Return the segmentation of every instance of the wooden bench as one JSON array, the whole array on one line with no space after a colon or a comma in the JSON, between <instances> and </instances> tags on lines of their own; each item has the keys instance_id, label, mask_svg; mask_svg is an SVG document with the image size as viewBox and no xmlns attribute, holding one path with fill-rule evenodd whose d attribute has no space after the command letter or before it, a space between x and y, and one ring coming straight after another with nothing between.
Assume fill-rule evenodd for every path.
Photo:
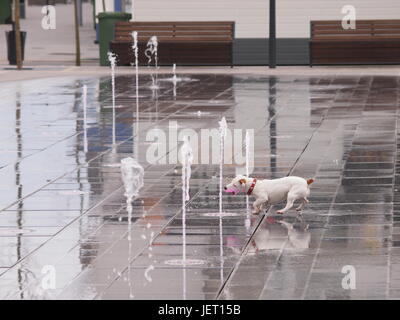
<instances>
[{"instance_id":1,"label":"wooden bench","mask_svg":"<svg viewBox=\"0 0 400 320\"><path fill-rule=\"evenodd\" d=\"M400 20L356 20L356 29L343 29L341 21L311 21L310 54L310 65L353 64L400 64Z\"/></svg>"},{"instance_id":2,"label":"wooden bench","mask_svg":"<svg viewBox=\"0 0 400 320\"><path fill-rule=\"evenodd\" d=\"M117 65L130 65L134 60L132 48L132 41L131 32L138 31L139 63L146 66L148 61L144 53L147 43L151 36L157 36L158 40L158 59L159 65L170 65L174 63L181 65L233 65L233 58L234 22L213 21L201 22L116 22L114 39L111 43L110 48L118 56Z\"/></svg>"}]
</instances>

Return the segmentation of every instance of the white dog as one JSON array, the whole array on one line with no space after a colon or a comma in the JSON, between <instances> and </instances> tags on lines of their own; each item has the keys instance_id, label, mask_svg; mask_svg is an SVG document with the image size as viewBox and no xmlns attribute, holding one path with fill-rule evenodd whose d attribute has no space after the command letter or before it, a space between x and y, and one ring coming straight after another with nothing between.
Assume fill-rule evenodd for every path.
<instances>
[{"instance_id":1,"label":"white dog","mask_svg":"<svg viewBox=\"0 0 400 320\"><path fill-rule=\"evenodd\" d=\"M249 195L253 195L257 198L253 204L254 209L253 213L257 214L262 211L266 204L275 204L285 199L287 200L286 206L282 209L277 211L278 214L283 214L293 207L295 200L301 200L301 204L295 209L300 211L304 208L305 204L309 202L307 198L310 193L309 185L315 181L311 179L306 180L300 177L293 176L270 180L258 180L255 178L250 178L241 175L234 178L231 183L225 186L225 191L235 195L241 192L245 192Z\"/></svg>"}]
</instances>

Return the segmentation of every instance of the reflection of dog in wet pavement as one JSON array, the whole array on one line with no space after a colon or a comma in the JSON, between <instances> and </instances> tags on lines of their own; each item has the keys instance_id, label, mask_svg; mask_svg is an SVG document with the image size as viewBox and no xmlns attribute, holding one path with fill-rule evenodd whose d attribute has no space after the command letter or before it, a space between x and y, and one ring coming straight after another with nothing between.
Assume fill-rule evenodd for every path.
<instances>
[{"instance_id":1,"label":"reflection of dog in wet pavement","mask_svg":"<svg viewBox=\"0 0 400 320\"><path fill-rule=\"evenodd\" d=\"M300 250L309 248L311 237L310 233L308 230L309 225L302 221L299 223L291 223L281 220L276 220L272 217L266 219L254 235L250 245L255 249L255 252L280 249L293 249Z\"/></svg>"},{"instance_id":2,"label":"reflection of dog in wet pavement","mask_svg":"<svg viewBox=\"0 0 400 320\"><path fill-rule=\"evenodd\" d=\"M308 202L307 198L310 193L309 185L315 181L311 179L306 180L300 177L292 176L271 180L266 179L264 180L258 180L255 178L250 178L241 175L234 178L231 183L225 186L225 191L234 195L240 192L245 192L249 195L253 195L257 198L253 204L254 211L252 212L257 214L262 211L266 204L275 204L285 199L287 200L286 206L282 209L277 211L278 214L283 214L293 207L295 201L300 199L301 203L295 210L301 211Z\"/></svg>"}]
</instances>

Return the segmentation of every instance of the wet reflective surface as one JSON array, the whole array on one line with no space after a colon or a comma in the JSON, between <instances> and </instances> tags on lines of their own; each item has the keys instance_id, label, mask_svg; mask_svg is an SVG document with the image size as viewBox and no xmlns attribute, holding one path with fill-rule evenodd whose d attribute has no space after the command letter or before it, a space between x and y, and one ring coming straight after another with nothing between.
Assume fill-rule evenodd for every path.
<instances>
[{"instance_id":1,"label":"wet reflective surface","mask_svg":"<svg viewBox=\"0 0 400 320\"><path fill-rule=\"evenodd\" d=\"M196 81L178 83L175 88L169 82L161 82L158 92L149 89L152 82L150 76L140 77L140 113L136 113L134 76L116 76L116 145L112 143L111 81L109 77L80 79L66 78L8 83L0 86L0 104L2 112L0 131L0 299L377 299L400 299L400 184L397 155L398 115L400 100L400 79L393 77L268 77L220 75L192 75ZM193 164L186 221L186 255L189 262L184 268L179 262L182 256L181 166L161 156L158 163L149 163L147 154L151 143L145 139L152 128L167 132L168 149L173 154L176 147L168 133L176 121L179 130L190 128L199 134L201 129L217 128L222 115L226 117L230 129L255 129L253 176L260 178L279 178L290 174L315 178L308 204L300 220L294 210L281 217L275 214L277 208L269 208L267 215L247 216L245 196L224 195L223 211L233 213L222 218L222 244L218 217L208 214L218 212L218 164ZM134 202L130 231L119 165L121 159L130 156L137 158L145 170L144 185ZM356 273L356 289L343 289L343 266L354 266ZM81 86L88 85L87 142L84 133ZM223 169L226 181L236 175L238 166L226 164ZM52 269L55 273L55 283L48 280Z\"/></svg>"}]
</instances>

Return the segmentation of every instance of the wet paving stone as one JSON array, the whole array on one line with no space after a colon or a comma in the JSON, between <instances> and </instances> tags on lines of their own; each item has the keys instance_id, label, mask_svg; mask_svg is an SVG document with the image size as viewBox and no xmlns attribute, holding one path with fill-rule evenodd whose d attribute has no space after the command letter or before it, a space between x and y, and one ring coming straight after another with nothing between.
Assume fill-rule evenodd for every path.
<instances>
[{"instance_id":1,"label":"wet paving stone","mask_svg":"<svg viewBox=\"0 0 400 320\"><path fill-rule=\"evenodd\" d=\"M7 85L7 90L1 91L3 115L0 132L0 299L393 299L400 299L400 228L399 129L400 81L398 77L364 76L276 76L188 74L196 81L171 84L163 82L159 90L150 90L150 75L140 75L139 113L136 112L135 85L130 76L116 76L116 109L114 138L110 77L60 78L26 81ZM218 121L224 116L230 129L243 130L254 129L254 164L251 175L263 180L293 175L316 179L311 186L310 202L299 215L294 209L282 215L275 214L284 204L271 205L259 215L250 214L244 195L222 194L224 217L219 217L219 175L218 154L202 159L201 139L195 149L196 161L192 168L190 197L183 226L181 166L178 162L178 136L187 131L200 136L204 129L218 129ZM132 203L133 212L129 218L119 162L129 156L135 157L144 168L144 186ZM243 156L224 166L223 183L244 172L244 149L229 154ZM50 265L55 269L57 282L55 289L41 290L43 268ZM356 273L356 289L345 289L342 284L345 266L353 266ZM88 85L87 135L84 130L81 86ZM165 146L166 157L161 153L149 160L150 150ZM165 141L150 140L155 129L165 133ZM187 260L183 265L184 248Z\"/></svg>"}]
</instances>

